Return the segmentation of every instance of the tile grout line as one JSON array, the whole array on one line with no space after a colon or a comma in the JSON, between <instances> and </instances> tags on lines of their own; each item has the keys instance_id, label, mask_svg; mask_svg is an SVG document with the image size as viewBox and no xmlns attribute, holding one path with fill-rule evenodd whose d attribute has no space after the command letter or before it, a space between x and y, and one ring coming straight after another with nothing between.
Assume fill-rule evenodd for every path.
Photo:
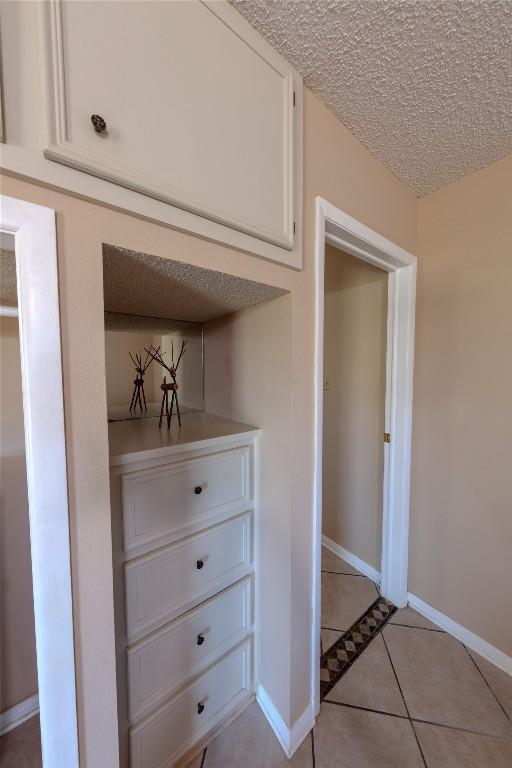
<instances>
[{"instance_id":1,"label":"tile grout line","mask_svg":"<svg viewBox=\"0 0 512 768\"><path fill-rule=\"evenodd\" d=\"M312 757L312 768L316 768L316 757L315 753L314 734L314 726L311 731L311 737Z\"/></svg>"},{"instance_id":2,"label":"tile grout line","mask_svg":"<svg viewBox=\"0 0 512 768\"><path fill-rule=\"evenodd\" d=\"M479 736L486 738L491 738L499 740L507 740L509 737L474 730L457 726L448 725L443 723L398 714L347 703L334 701L326 698L323 703L367 712L409 721L420 724L432 726Z\"/></svg>"},{"instance_id":3,"label":"tile grout line","mask_svg":"<svg viewBox=\"0 0 512 768\"><path fill-rule=\"evenodd\" d=\"M350 703L336 701L325 698L322 702L329 704L342 707L359 710L372 713L388 716L405 720L409 720L409 717L405 715L400 715L396 713L386 712L382 710L374 709L360 705L348 704Z\"/></svg>"},{"instance_id":4,"label":"tile grout line","mask_svg":"<svg viewBox=\"0 0 512 768\"><path fill-rule=\"evenodd\" d=\"M404 624L397 622L390 622L388 623L392 626L397 626L410 629L418 629L424 631L435 632L443 634L449 634L445 630L427 627L422 627L411 625Z\"/></svg>"},{"instance_id":5,"label":"tile grout line","mask_svg":"<svg viewBox=\"0 0 512 768\"><path fill-rule=\"evenodd\" d=\"M480 675L501 709L509 722L512 722L511 718L505 709L501 702L475 660L467 647L462 643L461 643Z\"/></svg>"},{"instance_id":6,"label":"tile grout line","mask_svg":"<svg viewBox=\"0 0 512 768\"><path fill-rule=\"evenodd\" d=\"M349 630L347 630L339 628L329 627L325 626L321 626L321 630L327 630L335 632L343 633L347 631Z\"/></svg>"},{"instance_id":7,"label":"tile grout line","mask_svg":"<svg viewBox=\"0 0 512 768\"><path fill-rule=\"evenodd\" d=\"M386 651L395 677L402 699L418 748L425 768L428 768L427 764L418 736L414 727L406 701L393 663L391 657L382 629L379 629L380 633L383 640Z\"/></svg>"},{"instance_id":8,"label":"tile grout line","mask_svg":"<svg viewBox=\"0 0 512 768\"><path fill-rule=\"evenodd\" d=\"M377 584L373 580L363 574L357 573L351 573L332 571L322 569L320 573L327 573L333 575L347 576L351 577L362 578L366 579L373 584Z\"/></svg>"},{"instance_id":9,"label":"tile grout line","mask_svg":"<svg viewBox=\"0 0 512 768\"><path fill-rule=\"evenodd\" d=\"M424 724L455 731L458 731L475 735L486 738L492 738L500 740L506 739L510 737L490 733L477 731L459 726L450 725L443 723L426 720L419 718L410 717L412 722L420 724Z\"/></svg>"}]
</instances>

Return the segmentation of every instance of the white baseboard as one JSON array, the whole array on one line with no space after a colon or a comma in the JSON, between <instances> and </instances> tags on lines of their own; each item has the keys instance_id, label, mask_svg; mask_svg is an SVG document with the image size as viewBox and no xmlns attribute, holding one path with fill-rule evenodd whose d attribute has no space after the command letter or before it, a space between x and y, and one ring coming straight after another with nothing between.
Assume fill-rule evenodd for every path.
<instances>
[{"instance_id":1,"label":"white baseboard","mask_svg":"<svg viewBox=\"0 0 512 768\"><path fill-rule=\"evenodd\" d=\"M290 759L295 753L301 745L304 740L313 728L315 724L315 718L313 702L310 702L302 714L292 727L290 733L290 745L288 755Z\"/></svg>"},{"instance_id":2,"label":"white baseboard","mask_svg":"<svg viewBox=\"0 0 512 768\"><path fill-rule=\"evenodd\" d=\"M408 604L419 613L444 630L455 637L470 649L474 651L494 665L506 673L512 676L512 658L466 628L454 621L431 606L413 594L408 593Z\"/></svg>"},{"instance_id":3,"label":"white baseboard","mask_svg":"<svg viewBox=\"0 0 512 768\"><path fill-rule=\"evenodd\" d=\"M322 534L322 545L341 558L371 580L380 585L381 576L380 572L367 563L362 560L326 536Z\"/></svg>"},{"instance_id":4,"label":"white baseboard","mask_svg":"<svg viewBox=\"0 0 512 768\"><path fill-rule=\"evenodd\" d=\"M39 713L39 702L38 695L35 694L6 711L0 714L0 736L1 736Z\"/></svg>"},{"instance_id":5,"label":"white baseboard","mask_svg":"<svg viewBox=\"0 0 512 768\"><path fill-rule=\"evenodd\" d=\"M288 758L291 758L300 746L304 739L314 726L315 720L312 701L294 725L290 729L285 723L272 701L263 687L258 684L256 695L257 701L261 709Z\"/></svg>"}]
</instances>

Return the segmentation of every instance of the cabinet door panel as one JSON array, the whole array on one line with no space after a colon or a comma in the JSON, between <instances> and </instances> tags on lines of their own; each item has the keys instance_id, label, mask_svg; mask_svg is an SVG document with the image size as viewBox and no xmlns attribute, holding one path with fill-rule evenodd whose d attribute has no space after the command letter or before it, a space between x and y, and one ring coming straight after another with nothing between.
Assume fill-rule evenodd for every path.
<instances>
[{"instance_id":1,"label":"cabinet door panel","mask_svg":"<svg viewBox=\"0 0 512 768\"><path fill-rule=\"evenodd\" d=\"M51 56L54 72L52 105L50 109L50 140L45 156L173 204L252 235L290 249L293 243L293 70L262 41L255 49L256 37L240 35L235 9L194 0L187 2L57 2L51 5ZM107 131L97 134L90 120L92 114L100 114L107 123Z\"/></svg>"}]
</instances>

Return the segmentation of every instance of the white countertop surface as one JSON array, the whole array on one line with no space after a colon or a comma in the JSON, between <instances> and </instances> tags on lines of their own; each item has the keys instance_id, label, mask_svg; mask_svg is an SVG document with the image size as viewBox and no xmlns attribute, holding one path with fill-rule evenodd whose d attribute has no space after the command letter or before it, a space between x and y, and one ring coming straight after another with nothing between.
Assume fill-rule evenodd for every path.
<instances>
[{"instance_id":1,"label":"white countertop surface","mask_svg":"<svg viewBox=\"0 0 512 768\"><path fill-rule=\"evenodd\" d=\"M112 422L108 423L110 467L170 454L181 447L192 444L202 447L209 441L221 437L232 437L250 433L259 434L261 430L250 425L230 420L203 412L182 414L182 426L179 427L177 417L173 416L170 430L168 430L164 419L161 430L158 426L158 418L141 419Z\"/></svg>"}]
</instances>

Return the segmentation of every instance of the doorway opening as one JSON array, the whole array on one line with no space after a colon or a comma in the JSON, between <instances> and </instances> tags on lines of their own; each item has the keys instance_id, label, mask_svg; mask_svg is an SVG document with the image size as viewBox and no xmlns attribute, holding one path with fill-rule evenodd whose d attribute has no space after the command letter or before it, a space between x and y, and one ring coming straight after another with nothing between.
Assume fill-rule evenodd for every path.
<instances>
[{"instance_id":1,"label":"doorway opening","mask_svg":"<svg viewBox=\"0 0 512 768\"><path fill-rule=\"evenodd\" d=\"M9 764L16 754L20 763L37 766L41 765L41 756L38 711L38 694L29 523L29 510L21 374L20 345L14 235L1 232L0 237L0 535L0 644L1 649L0 722L0 759Z\"/></svg>"},{"instance_id":2,"label":"doorway opening","mask_svg":"<svg viewBox=\"0 0 512 768\"><path fill-rule=\"evenodd\" d=\"M31 556L35 653L32 644L27 644L26 667L10 688L16 691L7 711L2 713L3 739L7 739L39 712L40 750L37 728L33 731L30 755L23 755L19 744L14 743L15 760L22 756L26 765L39 766L42 755L45 768L69 767L78 768L78 745L68 503L59 308L55 211L1 194L0 199L0 232L14 238L14 273L6 277L12 294L1 313L7 318L17 317L16 338L19 342L24 435L21 439L19 423L16 452L26 458L26 479L28 503L30 554L26 551L28 537L17 536L16 545L24 549L18 554L27 563ZM30 577L17 587L23 590L23 600L27 603L31 600ZM23 513L20 501L13 511L14 515ZM8 482L15 482L15 474L11 469ZM14 443L11 438L7 450L14 452ZM8 745L5 741L0 747L4 753ZM14 366L13 358L7 365Z\"/></svg>"},{"instance_id":3,"label":"doorway opening","mask_svg":"<svg viewBox=\"0 0 512 768\"><path fill-rule=\"evenodd\" d=\"M407 573L410 461L416 262L415 257L322 199L317 197L316 220L315 420L314 522L313 577L314 589L312 655L313 698L315 713L319 713L321 696L339 672L340 655L330 665L337 668L334 675L328 673L325 644L336 650L352 627L342 627L341 639L334 633L324 633L321 645L322 597L326 611L335 587L327 582L322 596L322 543L328 544L324 556L336 571L344 569L368 578L360 581L357 591L366 590L378 605L372 606L385 622L387 606L404 607L407 602ZM347 300L342 310L337 294L351 285L360 287L355 292L358 316L359 340L349 333L343 341L329 327L333 320L346 321L339 313L351 310ZM358 511L365 506L370 508L371 540ZM341 505L355 516L340 523L333 511ZM341 417L346 426L341 457L339 428ZM339 467L344 454L345 461L345 484ZM371 448L368 441L377 440L379 431L381 442ZM343 539L353 551L330 536ZM364 389L371 380L373 392ZM331 478L338 462L338 476ZM372 332L380 335L380 340L370 336ZM353 615L354 623L363 616ZM322 671L319 662L323 650ZM326 469L331 475L326 483Z\"/></svg>"}]
</instances>

